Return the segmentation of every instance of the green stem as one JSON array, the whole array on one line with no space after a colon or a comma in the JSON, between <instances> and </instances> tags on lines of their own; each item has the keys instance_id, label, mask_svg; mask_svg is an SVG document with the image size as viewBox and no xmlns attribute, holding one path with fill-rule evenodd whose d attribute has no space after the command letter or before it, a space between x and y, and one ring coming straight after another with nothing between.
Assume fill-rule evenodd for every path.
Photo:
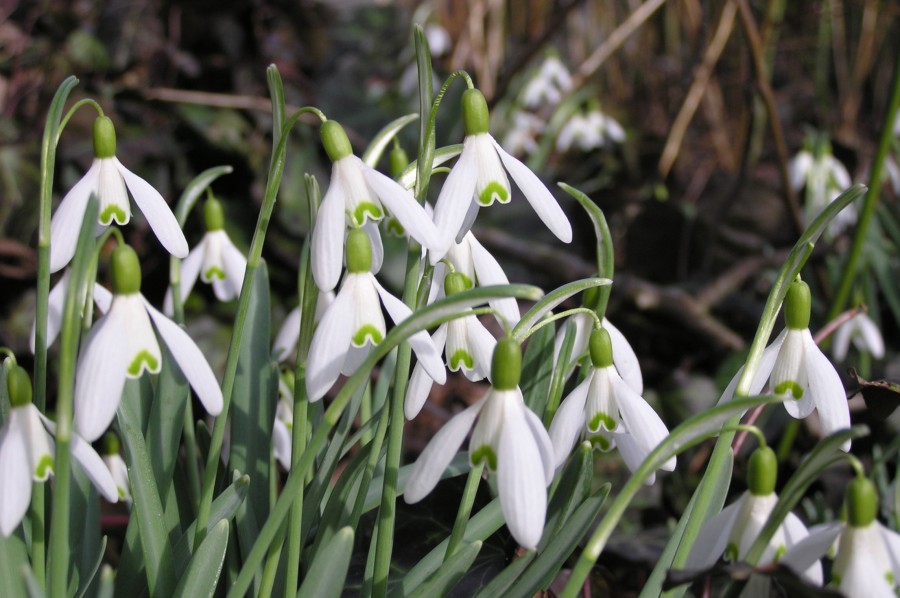
<instances>
[{"instance_id":1,"label":"green stem","mask_svg":"<svg viewBox=\"0 0 900 598\"><path fill-rule=\"evenodd\" d=\"M271 598L272 592L277 574L284 538L287 528L289 522L286 520L279 530L278 538L270 547L260 584L258 598ZM292 592L286 586L286 594L289 593L292 597L296 596L296 589Z\"/></svg>"},{"instance_id":2,"label":"green stem","mask_svg":"<svg viewBox=\"0 0 900 598\"><path fill-rule=\"evenodd\" d=\"M200 502L201 484L199 472L199 456L195 431L196 424L194 419L192 401L187 399L184 412L184 423L182 431L185 447L185 466L188 478L188 488L190 499L190 503L193 508L195 516Z\"/></svg>"},{"instance_id":3,"label":"green stem","mask_svg":"<svg viewBox=\"0 0 900 598\"><path fill-rule=\"evenodd\" d=\"M482 476L483 466L483 460L470 469L457 515L449 540L444 558L445 563L455 554L463 539L471 514L472 507L477 493L477 489Z\"/></svg>"},{"instance_id":4,"label":"green stem","mask_svg":"<svg viewBox=\"0 0 900 598\"><path fill-rule=\"evenodd\" d=\"M878 146L871 170L868 192L866 193L854 238L853 244L845 262L840 282L826 320L834 319L843 309L853 289L859 263L868 235L868 231L878 206L885 160L889 152L893 136L893 128L895 117L900 106L900 56L896 61L893 86L889 106L882 127Z\"/></svg>"}]
</instances>

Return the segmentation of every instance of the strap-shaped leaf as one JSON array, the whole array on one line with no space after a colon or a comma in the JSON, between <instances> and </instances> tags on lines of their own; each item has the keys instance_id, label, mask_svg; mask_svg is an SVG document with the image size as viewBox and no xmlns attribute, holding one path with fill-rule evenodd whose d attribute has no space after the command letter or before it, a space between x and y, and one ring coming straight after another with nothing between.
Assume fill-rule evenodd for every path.
<instances>
[{"instance_id":1,"label":"strap-shaped leaf","mask_svg":"<svg viewBox=\"0 0 900 598\"><path fill-rule=\"evenodd\" d=\"M384 151L393 138L397 136L404 127L418 118L418 114L412 113L396 119L381 129L374 137L365 151L361 158L364 163L375 169Z\"/></svg>"},{"instance_id":2,"label":"strap-shaped leaf","mask_svg":"<svg viewBox=\"0 0 900 598\"><path fill-rule=\"evenodd\" d=\"M175 590L175 597L196 598L203 596L211 597L214 593L221 573L228 544L229 524L228 519L221 519L214 525L202 542L187 566L187 570Z\"/></svg>"},{"instance_id":3,"label":"strap-shaped leaf","mask_svg":"<svg viewBox=\"0 0 900 598\"><path fill-rule=\"evenodd\" d=\"M423 584L414 592L410 594L410 598L431 598L435 596L444 596L457 584L470 568L480 552L483 542L477 540L461 547L427 582Z\"/></svg>"},{"instance_id":4,"label":"strap-shaped leaf","mask_svg":"<svg viewBox=\"0 0 900 598\"><path fill-rule=\"evenodd\" d=\"M338 531L328 543L317 554L302 584L297 593L298 598L312 597L321 598L339 598L343 590L353 549L353 530L349 527L344 527Z\"/></svg>"}]
</instances>

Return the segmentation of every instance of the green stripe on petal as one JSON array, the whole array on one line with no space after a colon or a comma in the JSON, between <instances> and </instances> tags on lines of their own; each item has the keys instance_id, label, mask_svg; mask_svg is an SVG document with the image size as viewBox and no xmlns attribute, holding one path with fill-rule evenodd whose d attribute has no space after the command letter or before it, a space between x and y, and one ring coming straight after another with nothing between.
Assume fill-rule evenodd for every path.
<instances>
[{"instance_id":1,"label":"green stripe on petal","mask_svg":"<svg viewBox=\"0 0 900 598\"><path fill-rule=\"evenodd\" d=\"M496 454L491 446L487 445L482 445L470 453L470 461L473 466L477 465L482 462L485 462L490 470L496 471L497 465L497 459Z\"/></svg>"},{"instance_id":2,"label":"green stripe on petal","mask_svg":"<svg viewBox=\"0 0 900 598\"><path fill-rule=\"evenodd\" d=\"M393 236L400 237L404 237L406 233L405 229L396 218L390 218L387 222L386 227L386 231Z\"/></svg>"},{"instance_id":3,"label":"green stripe on petal","mask_svg":"<svg viewBox=\"0 0 900 598\"><path fill-rule=\"evenodd\" d=\"M46 480L53 471L54 461L53 457L49 455L43 455L40 459L35 468L34 475L35 479L42 480Z\"/></svg>"},{"instance_id":4,"label":"green stripe on petal","mask_svg":"<svg viewBox=\"0 0 900 598\"><path fill-rule=\"evenodd\" d=\"M489 206L493 203L495 199L500 201L502 203L509 203L509 191L502 185L496 181L492 181L483 189L478 198L479 203L485 206Z\"/></svg>"},{"instance_id":5,"label":"green stripe on petal","mask_svg":"<svg viewBox=\"0 0 900 598\"><path fill-rule=\"evenodd\" d=\"M588 430L594 433L599 432L601 424L608 431L612 431L616 429L617 425L617 421L610 415L602 412L598 412L593 416L588 424Z\"/></svg>"},{"instance_id":6,"label":"green stripe on petal","mask_svg":"<svg viewBox=\"0 0 900 598\"><path fill-rule=\"evenodd\" d=\"M365 345L367 338L371 339L372 343L376 345L381 343L383 336L381 332L374 325L368 324L358 329L352 338L352 343L354 346L361 347Z\"/></svg>"},{"instance_id":7,"label":"green stripe on petal","mask_svg":"<svg viewBox=\"0 0 900 598\"><path fill-rule=\"evenodd\" d=\"M117 224L123 225L128 223L129 219L128 215L117 205L111 204L106 206L100 214L98 219L99 223L105 226L111 225L114 219Z\"/></svg>"},{"instance_id":8,"label":"green stripe on petal","mask_svg":"<svg viewBox=\"0 0 900 598\"><path fill-rule=\"evenodd\" d=\"M352 221L356 227L360 227L364 225L367 219L376 220L380 220L383 216L383 211L378 205L372 202L360 202L355 208L351 216Z\"/></svg>"},{"instance_id":9,"label":"green stripe on petal","mask_svg":"<svg viewBox=\"0 0 900 598\"><path fill-rule=\"evenodd\" d=\"M777 385L774 390L774 395L783 395L792 394L794 399L799 400L804 396L804 388L794 381L786 380Z\"/></svg>"},{"instance_id":10,"label":"green stripe on petal","mask_svg":"<svg viewBox=\"0 0 900 598\"><path fill-rule=\"evenodd\" d=\"M214 279L225 280L226 276L224 271L220 268L216 266L212 266L204 272L203 277L203 281L211 281Z\"/></svg>"},{"instance_id":11,"label":"green stripe on petal","mask_svg":"<svg viewBox=\"0 0 900 598\"><path fill-rule=\"evenodd\" d=\"M466 369L471 370L474 366L474 359L468 352L463 349L459 349L450 357L449 361L450 369L453 371L457 371L460 367L460 365Z\"/></svg>"},{"instance_id":12,"label":"green stripe on petal","mask_svg":"<svg viewBox=\"0 0 900 598\"><path fill-rule=\"evenodd\" d=\"M138 354L132 361L128 367L127 372L129 376L134 378L139 377L144 369L145 369L152 373L158 373L160 369L159 360L147 350L141 350Z\"/></svg>"},{"instance_id":13,"label":"green stripe on petal","mask_svg":"<svg viewBox=\"0 0 900 598\"><path fill-rule=\"evenodd\" d=\"M591 436L590 440L592 448L601 450L602 452L606 452L610 450L613 444L605 437L601 435Z\"/></svg>"}]
</instances>

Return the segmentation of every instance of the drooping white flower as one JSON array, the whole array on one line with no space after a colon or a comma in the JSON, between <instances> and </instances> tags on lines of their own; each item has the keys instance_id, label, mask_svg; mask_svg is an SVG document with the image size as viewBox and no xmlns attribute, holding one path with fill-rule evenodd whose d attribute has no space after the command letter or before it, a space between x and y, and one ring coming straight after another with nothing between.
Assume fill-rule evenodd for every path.
<instances>
[{"instance_id":1,"label":"drooping white flower","mask_svg":"<svg viewBox=\"0 0 900 598\"><path fill-rule=\"evenodd\" d=\"M346 229L363 227L369 221L377 222L384 218L386 209L401 224L409 236L427 248L433 248L437 235L434 225L410 191L367 165L354 155L344 130L334 121L326 121L322 126L321 133L323 144L333 163L331 182L319 208L312 237L312 272L317 285L322 291L332 290L337 284L340 276L344 250L344 234Z\"/></svg>"},{"instance_id":2,"label":"drooping white flower","mask_svg":"<svg viewBox=\"0 0 900 598\"><path fill-rule=\"evenodd\" d=\"M625 138L625 131L616 120L597 109L592 109L585 114L578 112L573 115L560 131L556 145L558 150L567 151L574 147L584 152L600 148L613 143L621 143Z\"/></svg>"},{"instance_id":3,"label":"drooping white flower","mask_svg":"<svg viewBox=\"0 0 900 598\"><path fill-rule=\"evenodd\" d=\"M49 347L54 341L59 333L62 325L65 300L68 289L70 277L70 271L66 270L55 286L51 290L48 297L48 314L46 336L46 343ZM107 312L112 300L112 295L107 289L96 283L94 283L92 292L93 302L103 314ZM35 353L35 337L36 321L32 326L30 341L31 352ZM80 299L79 304L84 305L84 298Z\"/></svg>"},{"instance_id":4,"label":"drooping white flower","mask_svg":"<svg viewBox=\"0 0 900 598\"><path fill-rule=\"evenodd\" d=\"M791 185L795 191L806 188L806 200L805 209L808 223L822 210L826 207L843 191L852 185L852 180L845 166L831 154L830 144L821 141L815 153L803 149L790 161L788 168ZM837 235L845 228L854 224L857 217L854 206L850 205L839 213L829 225L828 232L832 235Z\"/></svg>"},{"instance_id":5,"label":"drooping white flower","mask_svg":"<svg viewBox=\"0 0 900 598\"><path fill-rule=\"evenodd\" d=\"M563 94L570 90L572 85L571 75L558 56L551 54L546 56L540 67L524 87L521 97L522 104L529 108L537 108L543 105L556 105L561 101Z\"/></svg>"},{"instance_id":6,"label":"drooping white flower","mask_svg":"<svg viewBox=\"0 0 900 598\"><path fill-rule=\"evenodd\" d=\"M124 501L131 502L130 487L128 471L127 466L120 454L119 449L119 439L115 434L110 432L105 436L105 451L102 458L103 462L109 471L116 485L119 499Z\"/></svg>"},{"instance_id":7,"label":"drooping white flower","mask_svg":"<svg viewBox=\"0 0 900 598\"><path fill-rule=\"evenodd\" d=\"M407 503L416 503L431 492L474 425L469 443L469 459L472 464L485 463L490 471L496 472L501 509L512 536L525 548L535 548L541 538L547 509L547 487L554 477L553 450L546 432L539 418L525 405L518 383L521 367L521 350L514 340L506 338L497 343L492 364L492 387L484 397L452 418L432 439L416 461L405 486L404 497Z\"/></svg>"},{"instance_id":8,"label":"drooping white flower","mask_svg":"<svg viewBox=\"0 0 900 598\"><path fill-rule=\"evenodd\" d=\"M309 400L314 401L321 399L341 374L350 375L362 364L374 345L381 343L387 332L381 309L382 303L394 323L400 323L412 314L410 308L382 287L371 272L371 244L367 235L360 229L352 229L348 238L347 273L334 301L325 312L313 336L307 366L306 384ZM412 335L408 340L419 361L434 380L444 384L446 376L440 353L425 330Z\"/></svg>"},{"instance_id":9,"label":"drooping white flower","mask_svg":"<svg viewBox=\"0 0 900 598\"><path fill-rule=\"evenodd\" d=\"M47 480L54 468L54 451L51 433L55 433L55 426L43 416L31 402L31 385L27 375L20 367L14 366L7 371L7 382L11 405L6 421L0 432L0 533L4 537L9 537L18 526L27 511L31 498L33 481L42 482ZM107 500L114 503L119 499L115 482L99 456L89 444L73 433L70 442L69 449L73 458L83 469L85 473Z\"/></svg>"},{"instance_id":10,"label":"drooping white flower","mask_svg":"<svg viewBox=\"0 0 900 598\"><path fill-rule=\"evenodd\" d=\"M431 338L438 351L445 350L447 367L454 372L461 370L468 380L475 381L483 380L490 375L491 360L496 343L495 339L474 314L454 319L439 326ZM428 396L434 382L420 362L414 367L407 390L404 406L406 419L412 419L418 414ZM465 290L468 286L465 275L457 271L446 276L444 286L448 295Z\"/></svg>"},{"instance_id":11,"label":"drooping white flower","mask_svg":"<svg viewBox=\"0 0 900 598\"><path fill-rule=\"evenodd\" d=\"M285 470L290 471L292 464L292 439L293 417L293 391L288 385L283 378L279 378L279 397L276 407L276 415L273 426L273 452L275 457Z\"/></svg>"},{"instance_id":12,"label":"drooping white flower","mask_svg":"<svg viewBox=\"0 0 900 598\"><path fill-rule=\"evenodd\" d=\"M590 339L590 353L593 366L585 380L574 389L562 402L550 426L549 434L554 450L555 460L554 465L558 468L564 463L579 437L583 434L587 436L595 447L605 451L618 447L623 460L631 471L635 471L645 459L668 435L668 430L658 415L647 403L620 375L614 365L614 350L609 333L605 329L594 330ZM674 471L676 458L672 457L661 468L667 471ZM644 481L648 484L655 482L655 472Z\"/></svg>"},{"instance_id":13,"label":"drooping white flower","mask_svg":"<svg viewBox=\"0 0 900 598\"><path fill-rule=\"evenodd\" d=\"M793 282L785 300L785 311L786 327L763 352L749 389L750 396L759 394L768 379L774 395L785 398L783 405L792 417L802 419L817 410L823 431L826 435L850 426L849 408L843 384L833 365L817 346L808 328L810 308L809 287L800 280ZM732 398L744 368L740 368L724 392L719 402L726 401ZM849 451L852 442L848 439L842 446L843 451Z\"/></svg>"},{"instance_id":14,"label":"drooping white flower","mask_svg":"<svg viewBox=\"0 0 900 598\"><path fill-rule=\"evenodd\" d=\"M301 306L297 306L289 312L277 334L272 349L272 355L280 362L286 361L295 349L299 340L302 314ZM318 323L327 309L336 297L333 291L318 292L314 317L314 323Z\"/></svg>"},{"instance_id":15,"label":"drooping white flower","mask_svg":"<svg viewBox=\"0 0 900 598\"><path fill-rule=\"evenodd\" d=\"M460 240L470 228L479 209L493 204L495 200L507 204L512 197L507 171L521 190L526 199L547 227L562 241L568 243L572 238L571 224L550 191L528 167L504 150L488 132L488 109L483 95L476 89L470 89L463 94L463 113L466 135L459 159L452 169L437 199L434 218L438 233L437 249L433 248L430 259L433 264L438 262L450 248L454 240Z\"/></svg>"},{"instance_id":16,"label":"drooping white flower","mask_svg":"<svg viewBox=\"0 0 900 598\"><path fill-rule=\"evenodd\" d=\"M173 213L161 195L147 182L124 167L115 156L116 143L114 126L108 117L98 117L94 124L93 134L95 159L85 176L68 192L59 205L51 220L50 271L55 272L67 265L74 255L78 236L90 196L95 195L99 200L98 234L114 221L120 225L128 224L132 215L128 195L129 191L155 234L165 249L176 257L183 258L188 255L188 245Z\"/></svg>"},{"instance_id":17,"label":"drooping white flower","mask_svg":"<svg viewBox=\"0 0 900 598\"><path fill-rule=\"evenodd\" d=\"M884 341L878 326L865 313L861 312L837 328L834 334L832 352L834 359L839 362L846 358L851 341L858 350L870 354L877 359L883 359L885 350Z\"/></svg>"},{"instance_id":18,"label":"drooping white flower","mask_svg":"<svg viewBox=\"0 0 900 598\"><path fill-rule=\"evenodd\" d=\"M537 137L544 129L544 120L530 112L518 111L513 114L512 124L503 139L501 145L513 156L530 154L538 150Z\"/></svg>"},{"instance_id":19,"label":"drooping white flower","mask_svg":"<svg viewBox=\"0 0 900 598\"><path fill-rule=\"evenodd\" d=\"M108 427L114 417L127 378L137 379L146 371L157 374L161 368L162 358L154 327L166 344L176 363L206 409L212 415L217 415L222 409L222 393L215 376L200 350L184 330L150 305L140 292L140 268L136 254L128 245L121 245L113 252L112 261L113 299L108 313L95 323L87 337L77 365L74 405L76 430L90 442L99 438Z\"/></svg>"}]
</instances>

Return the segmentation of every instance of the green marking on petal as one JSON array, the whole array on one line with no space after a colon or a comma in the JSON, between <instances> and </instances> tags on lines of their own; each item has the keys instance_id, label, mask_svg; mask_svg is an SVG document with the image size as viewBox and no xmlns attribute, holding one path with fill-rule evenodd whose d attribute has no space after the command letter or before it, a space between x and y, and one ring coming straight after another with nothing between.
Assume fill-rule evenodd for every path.
<instances>
[{"instance_id":1,"label":"green marking on petal","mask_svg":"<svg viewBox=\"0 0 900 598\"><path fill-rule=\"evenodd\" d=\"M34 476L38 479L45 479L53 472L54 461L52 456L48 455L43 455L39 461L35 469Z\"/></svg>"},{"instance_id":2,"label":"green marking on petal","mask_svg":"<svg viewBox=\"0 0 900 598\"><path fill-rule=\"evenodd\" d=\"M832 583L828 585L830 586L839 587L841 583L841 577L838 573L832 572Z\"/></svg>"},{"instance_id":3,"label":"green marking on petal","mask_svg":"<svg viewBox=\"0 0 900 598\"><path fill-rule=\"evenodd\" d=\"M794 399L798 400L802 398L805 390L798 383L788 380L782 382L775 387L774 392L777 395L782 395L793 394Z\"/></svg>"},{"instance_id":4,"label":"green marking on petal","mask_svg":"<svg viewBox=\"0 0 900 598\"><path fill-rule=\"evenodd\" d=\"M118 205L110 204L105 207L98 218L99 223L105 226L110 226L114 219L117 224L122 225L127 224L129 220L129 216Z\"/></svg>"},{"instance_id":5,"label":"green marking on petal","mask_svg":"<svg viewBox=\"0 0 900 598\"><path fill-rule=\"evenodd\" d=\"M496 471L497 465L497 457L491 446L487 445L482 445L470 453L470 461L473 466L483 462L485 462L490 470Z\"/></svg>"},{"instance_id":6,"label":"green marking on petal","mask_svg":"<svg viewBox=\"0 0 900 598\"><path fill-rule=\"evenodd\" d=\"M474 359L468 352L463 349L458 349L450 358L450 369L453 371L457 371L461 365L466 369L470 370L473 369L474 363Z\"/></svg>"},{"instance_id":7,"label":"green marking on petal","mask_svg":"<svg viewBox=\"0 0 900 598\"><path fill-rule=\"evenodd\" d=\"M402 238L407 235L404 227L400 224L398 220L394 218L390 218L387 222L386 227L386 232L393 236Z\"/></svg>"},{"instance_id":8,"label":"green marking on petal","mask_svg":"<svg viewBox=\"0 0 900 598\"><path fill-rule=\"evenodd\" d=\"M375 220L376 221L382 219L384 214L381 208L376 204L372 202L362 202L357 205L351 217L355 226L360 227L364 225L367 219Z\"/></svg>"},{"instance_id":9,"label":"green marking on petal","mask_svg":"<svg viewBox=\"0 0 900 598\"><path fill-rule=\"evenodd\" d=\"M786 552L786 546L782 544L783 545L779 545L774 555L773 562L777 563L778 561L779 563L780 558L783 557Z\"/></svg>"},{"instance_id":10,"label":"green marking on petal","mask_svg":"<svg viewBox=\"0 0 900 598\"><path fill-rule=\"evenodd\" d=\"M204 272L203 276L205 281L211 281L214 279L225 280L225 272L220 268L216 266L212 266Z\"/></svg>"},{"instance_id":11,"label":"green marking on petal","mask_svg":"<svg viewBox=\"0 0 900 598\"><path fill-rule=\"evenodd\" d=\"M493 181L487 185L478 197L478 202L484 206L489 206L493 203L495 199L500 201L502 203L509 203L509 191L496 181Z\"/></svg>"},{"instance_id":12,"label":"green marking on petal","mask_svg":"<svg viewBox=\"0 0 900 598\"><path fill-rule=\"evenodd\" d=\"M895 582L895 578L892 572L893 571L887 571L885 574L885 578L889 584L893 587L893 586Z\"/></svg>"},{"instance_id":13,"label":"green marking on petal","mask_svg":"<svg viewBox=\"0 0 900 598\"><path fill-rule=\"evenodd\" d=\"M372 343L376 345L380 343L383 339L382 333L374 326L370 324L366 324L359 329L352 337L352 342L354 346L361 347L365 345L367 338L371 339Z\"/></svg>"},{"instance_id":14,"label":"green marking on petal","mask_svg":"<svg viewBox=\"0 0 900 598\"><path fill-rule=\"evenodd\" d=\"M738 561L739 557L739 552L738 547L734 542L729 542L725 550L724 555L724 559L729 562L734 562Z\"/></svg>"},{"instance_id":15,"label":"green marking on petal","mask_svg":"<svg viewBox=\"0 0 900 598\"><path fill-rule=\"evenodd\" d=\"M160 369L160 365L158 359L147 350L141 350L128 367L127 372L129 376L134 378L139 377L144 368L145 369L152 373L158 373Z\"/></svg>"},{"instance_id":16,"label":"green marking on petal","mask_svg":"<svg viewBox=\"0 0 900 598\"><path fill-rule=\"evenodd\" d=\"M118 486L117 487L117 491L119 499L124 501L125 500L127 495L125 491L122 487Z\"/></svg>"},{"instance_id":17,"label":"green marking on petal","mask_svg":"<svg viewBox=\"0 0 900 598\"><path fill-rule=\"evenodd\" d=\"M602 435L598 435L596 436L591 436L590 441L592 445L592 448L600 450L604 452L610 451L612 444L609 439Z\"/></svg>"},{"instance_id":18,"label":"green marking on petal","mask_svg":"<svg viewBox=\"0 0 900 598\"><path fill-rule=\"evenodd\" d=\"M617 425L617 421L610 415L602 412L598 412L593 416L588 424L588 430L594 433L599 432L601 424L608 431L612 431L616 429Z\"/></svg>"}]
</instances>

